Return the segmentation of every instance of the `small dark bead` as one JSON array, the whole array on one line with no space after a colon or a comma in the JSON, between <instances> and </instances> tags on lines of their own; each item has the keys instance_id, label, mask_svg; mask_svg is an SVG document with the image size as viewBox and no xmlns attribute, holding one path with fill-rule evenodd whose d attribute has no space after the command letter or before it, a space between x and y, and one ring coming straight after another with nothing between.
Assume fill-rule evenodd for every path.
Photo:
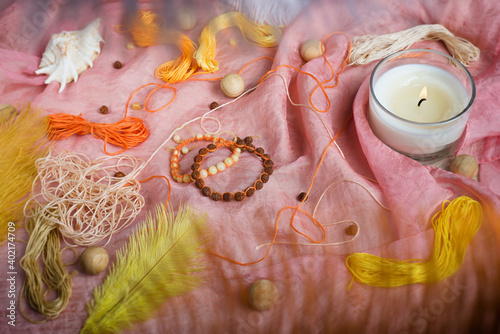
<instances>
[{"instance_id":1,"label":"small dark bead","mask_svg":"<svg viewBox=\"0 0 500 334\"><path fill-rule=\"evenodd\" d=\"M195 170L196 171L193 171L191 175L192 179L196 180L199 179L200 179L201 175L199 171Z\"/></svg>"},{"instance_id":2,"label":"small dark bead","mask_svg":"<svg viewBox=\"0 0 500 334\"><path fill-rule=\"evenodd\" d=\"M107 114L109 110L107 106L103 105L104 106L101 106L99 110L101 112L99 113L106 114Z\"/></svg>"},{"instance_id":3,"label":"small dark bead","mask_svg":"<svg viewBox=\"0 0 500 334\"><path fill-rule=\"evenodd\" d=\"M244 138L244 141L247 145L252 144L253 140L253 138L249 136L248 136Z\"/></svg>"},{"instance_id":4,"label":"small dark bead","mask_svg":"<svg viewBox=\"0 0 500 334\"><path fill-rule=\"evenodd\" d=\"M117 69L118 69L122 68L122 63L119 61L115 61L113 65L114 68Z\"/></svg>"},{"instance_id":5,"label":"small dark bead","mask_svg":"<svg viewBox=\"0 0 500 334\"><path fill-rule=\"evenodd\" d=\"M260 155L263 155L265 151L264 150L262 147L259 147L255 149L255 152Z\"/></svg>"},{"instance_id":6,"label":"small dark bead","mask_svg":"<svg viewBox=\"0 0 500 334\"><path fill-rule=\"evenodd\" d=\"M212 193L211 188L207 186L206 186L202 188L202 194L207 197L210 197Z\"/></svg>"},{"instance_id":7,"label":"small dark bead","mask_svg":"<svg viewBox=\"0 0 500 334\"><path fill-rule=\"evenodd\" d=\"M264 158L266 160L272 159L271 158L269 154L263 154L262 158Z\"/></svg>"},{"instance_id":8,"label":"small dark bead","mask_svg":"<svg viewBox=\"0 0 500 334\"><path fill-rule=\"evenodd\" d=\"M202 156L206 156L209 152L207 149L208 148L201 148L198 152L198 154Z\"/></svg>"},{"instance_id":9,"label":"small dark bead","mask_svg":"<svg viewBox=\"0 0 500 334\"><path fill-rule=\"evenodd\" d=\"M269 175L266 173L262 173L260 177L260 179L263 183L267 183L269 180Z\"/></svg>"},{"instance_id":10,"label":"small dark bead","mask_svg":"<svg viewBox=\"0 0 500 334\"><path fill-rule=\"evenodd\" d=\"M239 191L234 194L234 199L237 201L242 201L245 197L245 193L240 191Z\"/></svg>"},{"instance_id":11,"label":"small dark bead","mask_svg":"<svg viewBox=\"0 0 500 334\"><path fill-rule=\"evenodd\" d=\"M255 193L255 188L251 187L248 187L245 191L245 195L248 197L250 197L254 195Z\"/></svg>"},{"instance_id":12,"label":"small dark bead","mask_svg":"<svg viewBox=\"0 0 500 334\"><path fill-rule=\"evenodd\" d=\"M227 202L231 201L231 199L232 201L234 197L233 194L232 194L228 192L227 192L223 194L223 200Z\"/></svg>"},{"instance_id":13,"label":"small dark bead","mask_svg":"<svg viewBox=\"0 0 500 334\"><path fill-rule=\"evenodd\" d=\"M242 140L241 139L237 139L236 144L237 147L240 147L245 146L245 142Z\"/></svg>"},{"instance_id":14,"label":"small dark bead","mask_svg":"<svg viewBox=\"0 0 500 334\"><path fill-rule=\"evenodd\" d=\"M273 173L273 167L265 167L264 170L264 172L270 175L274 174Z\"/></svg>"},{"instance_id":15,"label":"small dark bead","mask_svg":"<svg viewBox=\"0 0 500 334\"><path fill-rule=\"evenodd\" d=\"M219 105L218 103L214 101L214 103L213 101L210 105L210 109L212 110L218 107Z\"/></svg>"},{"instance_id":16,"label":"small dark bead","mask_svg":"<svg viewBox=\"0 0 500 334\"><path fill-rule=\"evenodd\" d=\"M258 190L262 189L263 187L263 182L259 180L257 180L254 185L255 189Z\"/></svg>"},{"instance_id":17,"label":"small dark bead","mask_svg":"<svg viewBox=\"0 0 500 334\"><path fill-rule=\"evenodd\" d=\"M119 171L115 173L114 177L120 178L126 176L126 174L120 171Z\"/></svg>"},{"instance_id":18,"label":"small dark bead","mask_svg":"<svg viewBox=\"0 0 500 334\"><path fill-rule=\"evenodd\" d=\"M308 197L306 192L301 192L297 197L297 198L300 202L307 201Z\"/></svg>"},{"instance_id":19,"label":"small dark bead","mask_svg":"<svg viewBox=\"0 0 500 334\"><path fill-rule=\"evenodd\" d=\"M213 192L211 196L211 198L215 201L220 201L222 199L222 195L218 192Z\"/></svg>"},{"instance_id":20,"label":"small dark bead","mask_svg":"<svg viewBox=\"0 0 500 334\"><path fill-rule=\"evenodd\" d=\"M200 168L200 164L196 163L192 165L191 168L193 171L199 170Z\"/></svg>"},{"instance_id":21,"label":"small dark bead","mask_svg":"<svg viewBox=\"0 0 500 334\"><path fill-rule=\"evenodd\" d=\"M216 150L217 148L218 147L214 144L210 144L207 146L207 150L210 152L212 152Z\"/></svg>"},{"instance_id":22,"label":"small dark bead","mask_svg":"<svg viewBox=\"0 0 500 334\"><path fill-rule=\"evenodd\" d=\"M198 155L194 157L194 162L199 164L203 161L203 157L200 155Z\"/></svg>"},{"instance_id":23,"label":"small dark bead","mask_svg":"<svg viewBox=\"0 0 500 334\"><path fill-rule=\"evenodd\" d=\"M253 153L255 150L255 146L251 144L247 144L246 146L246 150L250 153Z\"/></svg>"},{"instance_id":24,"label":"small dark bead","mask_svg":"<svg viewBox=\"0 0 500 334\"><path fill-rule=\"evenodd\" d=\"M205 185L205 183L203 179L197 179L195 182L195 186L200 189L203 189Z\"/></svg>"},{"instance_id":25,"label":"small dark bead","mask_svg":"<svg viewBox=\"0 0 500 334\"><path fill-rule=\"evenodd\" d=\"M358 231L358 227L354 224L350 225L350 226L346 228L346 232L347 234L352 236L356 235Z\"/></svg>"},{"instance_id":26,"label":"small dark bead","mask_svg":"<svg viewBox=\"0 0 500 334\"><path fill-rule=\"evenodd\" d=\"M264 164L266 167L270 167L274 166L274 162L271 160L266 160L264 163Z\"/></svg>"}]
</instances>

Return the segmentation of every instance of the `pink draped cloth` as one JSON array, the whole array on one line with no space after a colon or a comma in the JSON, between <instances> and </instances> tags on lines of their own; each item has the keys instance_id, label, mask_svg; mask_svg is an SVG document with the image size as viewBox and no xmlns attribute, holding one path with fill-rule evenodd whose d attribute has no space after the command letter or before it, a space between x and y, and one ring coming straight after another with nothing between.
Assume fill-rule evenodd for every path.
<instances>
[{"instance_id":1,"label":"pink draped cloth","mask_svg":"<svg viewBox=\"0 0 500 334\"><path fill-rule=\"evenodd\" d=\"M199 77L212 78L239 71L249 61L264 56L275 58L252 63L242 74L249 89L270 69L287 64L307 71L323 81L331 75L322 57L303 64L299 51L300 44L310 38L320 39L338 30L351 37L395 32L422 24L440 24L481 48L481 59L469 68L478 89L460 152L472 155L480 162L479 182L435 167L426 167L389 149L374 136L367 122L368 89L367 79L376 63L344 69L337 87L326 89L332 107L319 117L308 108L290 104L281 77L272 76L249 94L213 113L224 129L243 137L255 135L254 144L264 148L275 162L274 173L261 191L241 202L214 202L204 197L193 184L172 182L171 205L176 209L184 202L206 214L215 236L210 249L240 262L253 262L263 257L267 247L256 248L272 240L278 213L283 207L298 205L297 195L307 190L330 138L320 118L332 134L339 131L352 112L353 118L337 141L345 157L333 146L329 149L302 210L312 213L325 189L334 184L324 195L315 212L315 218L325 226L325 242L315 246L290 228L291 209L284 212L279 222L277 241L303 243L299 245L276 244L266 259L254 265L242 266L208 255L204 284L185 295L171 298L152 314L152 318L129 329L130 333L496 333L500 328L500 167L500 58L500 4L496 1L330 1L313 1L284 30L283 38L276 48L262 48L246 43L237 29L229 29L217 34L218 73ZM123 22L124 7L121 1L83 2L73 11L61 0L48 7L44 1L19 0L5 6L0 14L0 102L15 104L32 103L46 115L57 113L82 114L88 121L113 123L122 119L127 99L135 89L150 82L163 83L153 75L157 66L180 55L175 45L159 45L128 50L131 35L118 33L112 28ZM440 283L392 288L375 288L355 281L349 292L346 288L352 277L344 264L347 254L365 252L395 259L430 258L435 237L430 220L444 201L467 195L481 202L484 213L482 225L467 250L464 261L458 272ZM77 83L69 83L60 95L58 83L43 84L47 76L34 75L51 33L79 29L101 16L102 51L92 68L83 73ZM147 160L178 126L209 111L210 102L230 102L220 91L218 81L191 81L174 84L178 96L171 105L155 113L129 109L128 116L142 117L151 137L125 153ZM19 306L34 320L41 317L18 299L24 274L18 264L26 245L16 242L16 327L9 326L5 314L10 300L3 287L0 295L1 333L79 333L87 317L86 304L91 301L94 288L104 281L107 271L94 276L86 275L77 263L67 268L81 272L73 278L73 291L67 308L57 319L33 325L21 316ZM262 168L259 161L245 152L239 162L228 170L207 180L214 190L241 191L256 180ZM129 235L155 205L166 200L169 192L164 180L156 179L141 185L146 205L132 226L114 237L106 247L113 263L116 251L127 243ZM277 303L270 311L260 312L250 309L245 293L252 282L264 278L274 281L280 293ZM277 71L284 77L293 102L306 104L317 82L286 67ZM67 150L96 158L103 155L103 141L88 135L71 137L54 144L57 151ZM198 19L195 27L187 33L195 42L205 24L228 8L200 0L192 3ZM326 56L338 72L349 46L344 36L336 35L325 41ZM141 180L153 175L170 175L170 152L162 148L140 175ZM303 214L298 214L293 225L316 240L322 237L319 229ZM160 90L152 96L149 107L156 109L172 99L172 90ZM0 286L7 287L7 247L0 247ZM359 223L360 233L354 241L338 245L321 245L349 240L346 219ZM180 160L180 171L188 171L196 149ZM131 102L143 103L152 86L137 92ZM312 101L321 109L326 107L326 100L317 89ZM222 149L211 155L208 163L220 161L228 154ZM439 41L415 44L445 51ZM197 121L189 125L195 133L204 133ZM203 126L215 132L216 123L207 119ZM25 229L16 230L18 239L28 240ZM139 2L139 8L148 9L159 3ZM64 262L72 262L72 251L63 252ZM97 111L102 104L111 110L105 116ZM187 128L178 133L184 139L193 135ZM117 59L124 64L119 71L112 66ZM380 207L367 190L387 208ZM238 41L236 47L229 44L231 39ZM172 140L164 146L176 146ZM122 149L108 146L109 151Z\"/></svg>"}]
</instances>

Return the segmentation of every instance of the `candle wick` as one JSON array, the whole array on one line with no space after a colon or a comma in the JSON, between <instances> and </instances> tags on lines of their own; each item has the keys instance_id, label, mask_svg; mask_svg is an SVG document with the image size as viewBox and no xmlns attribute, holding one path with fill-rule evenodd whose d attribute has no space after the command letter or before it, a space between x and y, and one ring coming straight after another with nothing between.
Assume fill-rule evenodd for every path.
<instances>
[{"instance_id":1,"label":"candle wick","mask_svg":"<svg viewBox=\"0 0 500 334\"><path fill-rule=\"evenodd\" d=\"M424 99L423 97L418 103L418 107L420 107L421 103L424 101L426 101L425 97Z\"/></svg>"}]
</instances>

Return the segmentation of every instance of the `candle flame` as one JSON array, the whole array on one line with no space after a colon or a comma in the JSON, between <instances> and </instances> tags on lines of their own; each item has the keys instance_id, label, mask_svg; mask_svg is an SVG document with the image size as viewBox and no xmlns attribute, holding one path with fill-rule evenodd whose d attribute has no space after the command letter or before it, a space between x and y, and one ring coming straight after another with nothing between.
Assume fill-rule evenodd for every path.
<instances>
[{"instance_id":1,"label":"candle flame","mask_svg":"<svg viewBox=\"0 0 500 334\"><path fill-rule=\"evenodd\" d=\"M421 91L419 97L420 101L422 99L427 99L427 86L424 86Z\"/></svg>"}]
</instances>

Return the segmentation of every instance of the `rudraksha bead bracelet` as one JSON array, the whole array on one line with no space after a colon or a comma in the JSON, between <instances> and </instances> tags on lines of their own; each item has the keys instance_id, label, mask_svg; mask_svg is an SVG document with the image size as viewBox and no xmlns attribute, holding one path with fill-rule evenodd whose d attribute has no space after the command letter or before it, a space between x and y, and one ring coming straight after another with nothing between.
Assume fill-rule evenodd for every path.
<instances>
[{"instance_id":1,"label":"rudraksha bead bracelet","mask_svg":"<svg viewBox=\"0 0 500 334\"><path fill-rule=\"evenodd\" d=\"M183 175L180 174L179 165L179 153L185 154L189 151L185 151L187 145L192 142L197 141L222 142L227 146L231 148L233 152L231 157L225 158L223 162L220 162L215 165L208 168L199 170L200 176L203 179L210 175L214 175L218 172L225 170L225 168L229 167L238 161L241 149L237 147L234 141L227 140L218 137L214 137L209 134L201 135L203 134L199 134L194 137L183 141L175 148L171 160L171 173L174 180L178 182L184 182L188 183L192 181L191 175L187 173ZM198 151L198 155L205 155L209 153L206 148L202 148Z\"/></svg>"},{"instance_id":2,"label":"rudraksha bead bracelet","mask_svg":"<svg viewBox=\"0 0 500 334\"><path fill-rule=\"evenodd\" d=\"M208 153L215 152L219 147L224 146L229 147L227 143L222 141L217 143L208 145L206 149L207 154L199 154L194 157L194 162L191 168L193 170L191 177L195 182L196 187L200 189L203 195L210 198L215 201L219 201L222 200L228 202L233 200L237 201L241 201L247 197L250 197L254 195L256 191L262 189L265 183L269 182L269 178L273 171L273 162L268 154L265 154L264 149L260 147L256 148L252 144L239 139L234 145L242 151L246 150L247 152L255 154L261 158L264 168L258 179L254 182L252 186L247 187L244 191L238 191L234 193L228 192L220 193L222 192L213 191L210 187L206 185L200 174L200 169L203 162L204 158Z\"/></svg>"}]
</instances>

